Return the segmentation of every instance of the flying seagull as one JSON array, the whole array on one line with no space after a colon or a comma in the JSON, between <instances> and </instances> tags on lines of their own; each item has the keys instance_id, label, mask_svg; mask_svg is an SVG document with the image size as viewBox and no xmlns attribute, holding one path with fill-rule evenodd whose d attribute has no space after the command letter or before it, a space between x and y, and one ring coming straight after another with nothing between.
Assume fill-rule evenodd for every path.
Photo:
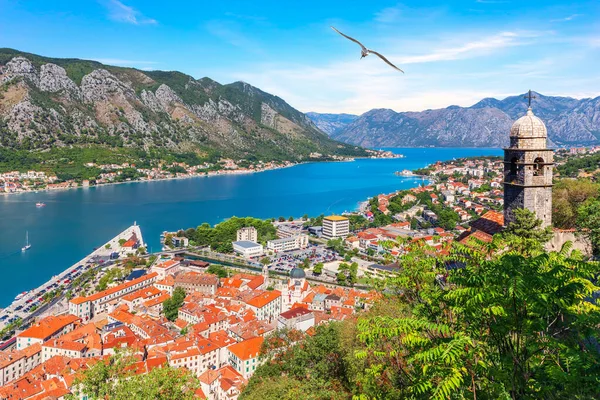
<instances>
[{"instance_id":1,"label":"flying seagull","mask_svg":"<svg viewBox=\"0 0 600 400\"><path fill-rule=\"evenodd\" d=\"M351 37L344 34L335 28L336 27L331 26L332 29L344 37L356 43L361 46L361 59L369 55L370 54L374 54L376 55L393 68L403 73L404 73L404 71L400 69L393 64L381 54L375 51L368 49L361 43L357 40Z\"/></svg>"}]
</instances>

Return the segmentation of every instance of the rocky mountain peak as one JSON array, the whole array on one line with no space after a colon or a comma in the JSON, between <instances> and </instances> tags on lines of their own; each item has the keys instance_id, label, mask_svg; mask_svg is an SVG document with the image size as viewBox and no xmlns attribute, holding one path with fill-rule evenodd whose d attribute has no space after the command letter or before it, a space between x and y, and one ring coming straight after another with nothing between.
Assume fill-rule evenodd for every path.
<instances>
[{"instance_id":1,"label":"rocky mountain peak","mask_svg":"<svg viewBox=\"0 0 600 400\"><path fill-rule=\"evenodd\" d=\"M84 101L90 103L107 100L113 95L118 94L127 95L131 97L136 97L133 89L129 87L108 71L104 69L97 69L86 75L82 78L81 85L81 89Z\"/></svg>"},{"instance_id":2,"label":"rocky mountain peak","mask_svg":"<svg viewBox=\"0 0 600 400\"><path fill-rule=\"evenodd\" d=\"M80 92L78 86L68 77L65 69L57 65L50 63L40 66L40 74L39 87L42 91L51 92L58 92L63 91L70 97L80 98Z\"/></svg>"},{"instance_id":3,"label":"rocky mountain peak","mask_svg":"<svg viewBox=\"0 0 600 400\"><path fill-rule=\"evenodd\" d=\"M335 130L323 129L332 135L331 137L344 142L369 147L397 147L412 146L501 147L507 144L509 128L515 120L524 115L527 109L527 102L524 98L524 93L503 99L485 98L470 107L451 106L447 108L417 112L397 112L387 109L375 109L367 112L352 121L338 124ZM555 97L533 92L536 97L532 104L535 114L544 120L548 129L550 143L557 145L583 145L600 143L600 98L579 100L567 97ZM308 115L318 124L322 123L322 113ZM333 119L328 113L327 119Z\"/></svg>"},{"instance_id":4,"label":"rocky mountain peak","mask_svg":"<svg viewBox=\"0 0 600 400\"><path fill-rule=\"evenodd\" d=\"M3 82L5 82L16 77L22 77L27 79L33 83L37 86L39 83L39 77L37 71L32 63L27 59L23 57L14 57L4 66L3 70L3 75L5 75Z\"/></svg>"},{"instance_id":5,"label":"rocky mountain peak","mask_svg":"<svg viewBox=\"0 0 600 400\"><path fill-rule=\"evenodd\" d=\"M199 80L177 71L147 71L105 65L89 60L48 58L9 49L0 49L0 146L30 149L43 149L59 146L95 145L168 148L188 151L217 152L228 156L296 160L306 159L311 153L352 155L365 154L363 150L334 141L318 130L306 116L282 100L246 83L223 85L208 78Z\"/></svg>"}]
</instances>

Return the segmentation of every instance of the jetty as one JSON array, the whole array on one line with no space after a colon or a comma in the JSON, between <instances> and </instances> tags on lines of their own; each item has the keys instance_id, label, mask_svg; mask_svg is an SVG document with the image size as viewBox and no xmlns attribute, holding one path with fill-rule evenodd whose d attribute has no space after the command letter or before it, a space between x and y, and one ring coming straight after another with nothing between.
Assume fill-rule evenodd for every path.
<instances>
[{"instance_id":1,"label":"jetty","mask_svg":"<svg viewBox=\"0 0 600 400\"><path fill-rule=\"evenodd\" d=\"M10 305L0 311L0 329L4 328L8 324L18 318L22 319L22 326L44 312L58 302L71 287L71 281L75 278L72 274L82 273L85 269L94 268L104 265L107 261L124 257L134 248L145 247L140 227L136 223L129 227L82 259L69 267L46 282L38 287L18 296ZM63 292L49 303L43 303L40 299L44 294L59 289ZM31 305L37 306L34 311L27 312L24 310ZM125 240L123 247L119 242ZM128 242L132 242L130 246Z\"/></svg>"}]
</instances>

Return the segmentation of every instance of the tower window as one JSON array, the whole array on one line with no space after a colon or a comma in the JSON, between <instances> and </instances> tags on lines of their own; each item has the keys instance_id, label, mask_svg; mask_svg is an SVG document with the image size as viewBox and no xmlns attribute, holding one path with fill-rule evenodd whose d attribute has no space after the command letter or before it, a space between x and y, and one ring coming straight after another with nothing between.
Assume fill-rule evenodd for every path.
<instances>
[{"instance_id":1,"label":"tower window","mask_svg":"<svg viewBox=\"0 0 600 400\"><path fill-rule=\"evenodd\" d=\"M543 175L544 165L544 160L540 157L539 157L534 160L533 173L534 176L541 176Z\"/></svg>"},{"instance_id":2,"label":"tower window","mask_svg":"<svg viewBox=\"0 0 600 400\"><path fill-rule=\"evenodd\" d=\"M517 157L513 157L511 160L510 165L509 175L511 180L516 178L517 174L518 167L517 163L518 161Z\"/></svg>"}]
</instances>

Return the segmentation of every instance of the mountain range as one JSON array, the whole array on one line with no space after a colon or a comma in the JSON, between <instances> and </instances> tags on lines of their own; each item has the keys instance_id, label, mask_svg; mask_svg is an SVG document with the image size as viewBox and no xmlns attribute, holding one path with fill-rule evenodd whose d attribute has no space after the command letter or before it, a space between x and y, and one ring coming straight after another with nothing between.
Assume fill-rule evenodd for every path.
<instances>
[{"instance_id":1,"label":"mountain range","mask_svg":"<svg viewBox=\"0 0 600 400\"><path fill-rule=\"evenodd\" d=\"M470 107L451 106L446 108L416 112L398 112L388 109L373 109L359 116L346 114L329 114L307 113L317 126L332 138L347 143L371 148L390 147L436 146L443 147L502 147L508 145L508 134L512 123L527 112L527 103L523 94L499 100L487 97ZM600 98L578 100L566 97L545 96L539 93L535 93L531 109L546 123L551 146L600 144Z\"/></svg>"},{"instance_id":2,"label":"mountain range","mask_svg":"<svg viewBox=\"0 0 600 400\"><path fill-rule=\"evenodd\" d=\"M296 161L309 158L316 153L324 155L365 155L365 149L337 142L326 135L305 115L292 107L282 99L243 82L223 85L209 78L197 79L177 71L142 71L137 69L111 66L90 60L50 58L0 47L0 147L31 150L42 150L56 147L73 146L138 147L146 149L161 148L179 152L218 152L222 155L249 159L289 160Z\"/></svg>"}]
</instances>

